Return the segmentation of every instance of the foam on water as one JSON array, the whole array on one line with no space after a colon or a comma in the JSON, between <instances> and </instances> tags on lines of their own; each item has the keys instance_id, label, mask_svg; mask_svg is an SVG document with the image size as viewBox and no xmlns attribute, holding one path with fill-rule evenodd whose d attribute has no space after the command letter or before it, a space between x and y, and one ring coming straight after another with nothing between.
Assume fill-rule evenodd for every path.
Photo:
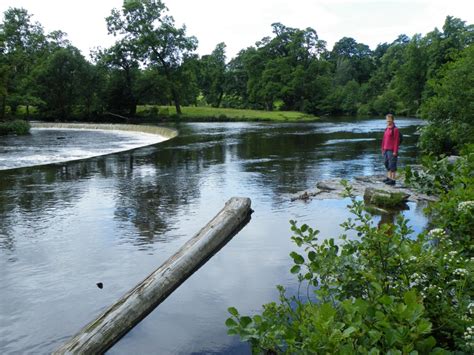
<instances>
[{"instance_id":1,"label":"foam on water","mask_svg":"<svg viewBox=\"0 0 474 355\"><path fill-rule=\"evenodd\" d=\"M106 130L85 128L32 128L30 137L1 137L0 142L0 170L10 169L56 163L60 163L111 154L155 144L165 141L169 138L162 135L133 131Z\"/></svg>"}]
</instances>

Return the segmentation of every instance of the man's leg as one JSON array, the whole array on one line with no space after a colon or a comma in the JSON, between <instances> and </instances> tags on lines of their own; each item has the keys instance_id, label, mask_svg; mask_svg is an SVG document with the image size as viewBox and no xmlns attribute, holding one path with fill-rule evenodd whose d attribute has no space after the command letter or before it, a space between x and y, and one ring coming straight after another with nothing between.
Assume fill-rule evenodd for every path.
<instances>
[{"instance_id":1,"label":"man's leg","mask_svg":"<svg viewBox=\"0 0 474 355\"><path fill-rule=\"evenodd\" d=\"M383 153L384 159L384 165L387 171L386 177L387 178L383 180L384 183L388 182L391 178L390 165L390 156L388 151L384 151L384 155Z\"/></svg>"}]
</instances>

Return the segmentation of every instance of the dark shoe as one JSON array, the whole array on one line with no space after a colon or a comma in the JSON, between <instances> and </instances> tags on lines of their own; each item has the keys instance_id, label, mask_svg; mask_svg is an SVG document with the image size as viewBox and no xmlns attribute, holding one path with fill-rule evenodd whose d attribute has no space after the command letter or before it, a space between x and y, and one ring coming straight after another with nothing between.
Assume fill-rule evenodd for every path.
<instances>
[{"instance_id":1,"label":"dark shoe","mask_svg":"<svg viewBox=\"0 0 474 355\"><path fill-rule=\"evenodd\" d=\"M396 183L396 181L391 179L389 179L385 184L392 186L394 186Z\"/></svg>"},{"instance_id":2,"label":"dark shoe","mask_svg":"<svg viewBox=\"0 0 474 355\"><path fill-rule=\"evenodd\" d=\"M384 183L386 183L392 179L386 178L385 179L381 181Z\"/></svg>"}]
</instances>

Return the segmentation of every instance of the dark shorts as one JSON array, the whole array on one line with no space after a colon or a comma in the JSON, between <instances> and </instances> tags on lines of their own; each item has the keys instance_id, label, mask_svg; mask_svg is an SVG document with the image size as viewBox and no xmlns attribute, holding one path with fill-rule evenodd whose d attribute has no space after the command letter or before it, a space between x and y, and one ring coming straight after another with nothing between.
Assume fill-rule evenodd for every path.
<instances>
[{"instance_id":1,"label":"dark shorts","mask_svg":"<svg viewBox=\"0 0 474 355\"><path fill-rule=\"evenodd\" d=\"M397 171L397 159L398 157L393 155L393 151L389 150L385 150L384 153L384 164L388 172L389 171L393 171L391 172Z\"/></svg>"}]
</instances>

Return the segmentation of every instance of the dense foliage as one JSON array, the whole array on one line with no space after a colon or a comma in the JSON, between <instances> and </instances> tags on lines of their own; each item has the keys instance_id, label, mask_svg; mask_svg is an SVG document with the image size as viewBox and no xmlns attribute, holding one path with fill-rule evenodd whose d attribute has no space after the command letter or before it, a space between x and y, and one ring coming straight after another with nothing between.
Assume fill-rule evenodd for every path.
<instances>
[{"instance_id":1,"label":"dense foliage","mask_svg":"<svg viewBox=\"0 0 474 355\"><path fill-rule=\"evenodd\" d=\"M428 118L430 122L423 130L420 142L421 149L428 153L440 154L447 153L458 153L464 144L473 142L474 128L474 69L474 44L455 55L457 60L446 64L439 70L437 78L428 81L427 86L429 91L433 93L423 104L421 108L424 116Z\"/></svg>"},{"instance_id":2,"label":"dense foliage","mask_svg":"<svg viewBox=\"0 0 474 355\"><path fill-rule=\"evenodd\" d=\"M442 143L443 150L456 148L472 134L473 90L473 26L448 15L441 30L435 29L424 36L415 34L411 38L402 34L392 42L379 44L374 50L350 37L343 37L329 50L314 28L298 29L275 22L272 26L272 34L257 41L255 45L242 50L227 62L224 43L219 43L211 54L198 57L195 53L197 38L187 35L185 26L178 28L161 0L125 0L121 9L112 9L106 23L109 33L119 39L111 47L94 49L91 63L68 41L65 32L55 31L47 34L25 9L11 8L6 11L0 29L0 118L34 113L56 119L107 117L135 117L138 105L174 105L179 115L182 105L207 105L230 108L298 111L312 114L381 115L390 112L400 115L422 114L435 123L425 129L427 138L421 141L423 149L435 152ZM450 119L448 131L441 128L439 122ZM154 109L147 114L160 114Z\"/></svg>"},{"instance_id":3,"label":"dense foliage","mask_svg":"<svg viewBox=\"0 0 474 355\"><path fill-rule=\"evenodd\" d=\"M24 135L28 134L30 130L30 125L27 121L21 120L15 120L11 121L5 122L0 122L0 135L10 135L8 134Z\"/></svg>"},{"instance_id":4,"label":"dense foliage","mask_svg":"<svg viewBox=\"0 0 474 355\"><path fill-rule=\"evenodd\" d=\"M355 236L342 235L338 240L330 239L318 240L318 231L305 225L299 226L292 220L293 241L300 249L289 254L295 263L290 272L297 275L299 283L298 294L289 297L280 285L280 303L272 302L263 306L263 312L252 317L240 315L235 307L228 308L231 316L226 322L229 334L240 336L242 340L250 342L254 353L270 352L285 353L337 353L388 354L447 353L451 351L471 354L474 350L473 253L472 240L474 233L474 159L474 150L463 157L451 180L451 189L429 210L434 219L431 231L422 233L415 238L409 236L411 231L404 217L399 217L395 225L374 225L371 216L365 212L363 202L355 199L347 185L346 189L352 201L350 208L355 217L342 224L346 231L352 231Z\"/></svg>"}]
</instances>

